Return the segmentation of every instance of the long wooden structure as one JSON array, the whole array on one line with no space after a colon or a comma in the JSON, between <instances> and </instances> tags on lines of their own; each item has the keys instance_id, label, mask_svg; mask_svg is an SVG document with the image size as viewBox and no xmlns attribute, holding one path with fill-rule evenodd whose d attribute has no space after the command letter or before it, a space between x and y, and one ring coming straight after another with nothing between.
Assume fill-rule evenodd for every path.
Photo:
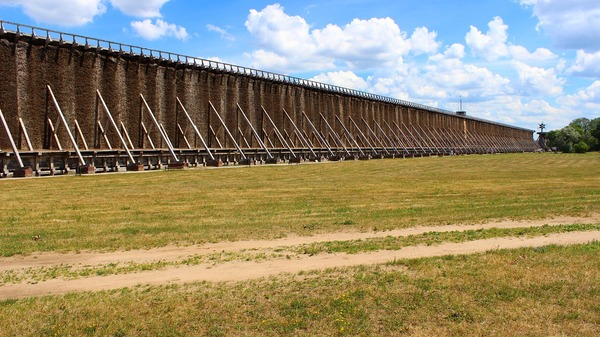
<instances>
[{"instance_id":1,"label":"long wooden structure","mask_svg":"<svg viewBox=\"0 0 600 337\"><path fill-rule=\"evenodd\" d=\"M187 56L7 22L0 20L0 107L3 119L0 132L0 176L19 176L24 167L30 167L35 175L66 173L76 171L87 173L127 169L136 170L187 166L313 160L335 160L535 151L540 147L533 141L533 131L405 101L278 74Z\"/></svg>"}]
</instances>

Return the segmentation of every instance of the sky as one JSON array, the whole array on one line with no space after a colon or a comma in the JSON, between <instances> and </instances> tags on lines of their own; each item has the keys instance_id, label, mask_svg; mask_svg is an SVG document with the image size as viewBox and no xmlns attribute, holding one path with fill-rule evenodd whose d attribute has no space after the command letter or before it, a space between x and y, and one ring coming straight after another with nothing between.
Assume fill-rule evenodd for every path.
<instances>
[{"instance_id":1,"label":"sky","mask_svg":"<svg viewBox=\"0 0 600 337\"><path fill-rule=\"evenodd\" d=\"M461 106L469 115L535 130L542 121L549 130L562 128L575 118L584 117L590 119L600 117L600 0L373 0L251 1L229 0L0 0L0 20L9 21L218 61L309 79L454 111Z\"/></svg>"}]
</instances>

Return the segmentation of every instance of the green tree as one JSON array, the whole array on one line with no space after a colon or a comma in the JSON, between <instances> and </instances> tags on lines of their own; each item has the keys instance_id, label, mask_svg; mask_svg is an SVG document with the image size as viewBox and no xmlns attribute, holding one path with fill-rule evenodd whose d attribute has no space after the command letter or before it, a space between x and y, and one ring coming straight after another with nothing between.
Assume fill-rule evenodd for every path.
<instances>
[{"instance_id":1,"label":"green tree","mask_svg":"<svg viewBox=\"0 0 600 337\"><path fill-rule=\"evenodd\" d=\"M578 143L574 145L573 144L573 148L574 152L579 153L585 153L589 151L590 149L589 145L585 142L583 140Z\"/></svg>"},{"instance_id":2,"label":"green tree","mask_svg":"<svg viewBox=\"0 0 600 337\"><path fill-rule=\"evenodd\" d=\"M592 120L591 119L589 127L590 129L590 134L595 140L595 146L591 146L593 150L600 150L600 117Z\"/></svg>"}]
</instances>

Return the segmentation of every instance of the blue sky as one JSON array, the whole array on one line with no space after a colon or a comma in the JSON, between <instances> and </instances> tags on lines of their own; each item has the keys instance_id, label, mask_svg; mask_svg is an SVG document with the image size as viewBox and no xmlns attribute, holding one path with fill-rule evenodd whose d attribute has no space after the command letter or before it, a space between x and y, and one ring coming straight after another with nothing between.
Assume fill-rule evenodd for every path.
<instances>
[{"instance_id":1,"label":"blue sky","mask_svg":"<svg viewBox=\"0 0 600 337\"><path fill-rule=\"evenodd\" d=\"M533 129L543 120L549 129L561 128L577 117L600 118L600 2L596 0L385 0L377 1L355 0L272 1L96 0L0 0L0 19L135 45L267 70L389 96L450 110L458 110L460 98L469 115Z\"/></svg>"}]
</instances>

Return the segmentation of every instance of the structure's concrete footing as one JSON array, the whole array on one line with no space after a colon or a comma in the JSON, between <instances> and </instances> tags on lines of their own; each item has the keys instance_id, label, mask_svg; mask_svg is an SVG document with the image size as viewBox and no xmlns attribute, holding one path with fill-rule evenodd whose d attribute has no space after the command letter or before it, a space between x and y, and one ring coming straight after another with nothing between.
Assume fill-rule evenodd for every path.
<instances>
[{"instance_id":1,"label":"structure's concrete footing","mask_svg":"<svg viewBox=\"0 0 600 337\"><path fill-rule=\"evenodd\" d=\"M96 169L94 165L88 164L86 165L82 165L77 167L77 173L82 174L94 174Z\"/></svg>"},{"instance_id":2,"label":"structure's concrete footing","mask_svg":"<svg viewBox=\"0 0 600 337\"><path fill-rule=\"evenodd\" d=\"M169 170L174 169L183 169L189 166L187 162L173 162L175 163L170 163L168 164L168 168Z\"/></svg>"},{"instance_id":3,"label":"structure's concrete footing","mask_svg":"<svg viewBox=\"0 0 600 337\"><path fill-rule=\"evenodd\" d=\"M145 169L144 165L140 163L136 163L132 164L129 164L126 169L128 171L136 171L134 172L142 171Z\"/></svg>"},{"instance_id":4,"label":"structure's concrete footing","mask_svg":"<svg viewBox=\"0 0 600 337\"><path fill-rule=\"evenodd\" d=\"M13 177L23 178L32 177L34 176L34 173L31 167L24 167L22 168L16 169L13 174Z\"/></svg>"}]
</instances>

